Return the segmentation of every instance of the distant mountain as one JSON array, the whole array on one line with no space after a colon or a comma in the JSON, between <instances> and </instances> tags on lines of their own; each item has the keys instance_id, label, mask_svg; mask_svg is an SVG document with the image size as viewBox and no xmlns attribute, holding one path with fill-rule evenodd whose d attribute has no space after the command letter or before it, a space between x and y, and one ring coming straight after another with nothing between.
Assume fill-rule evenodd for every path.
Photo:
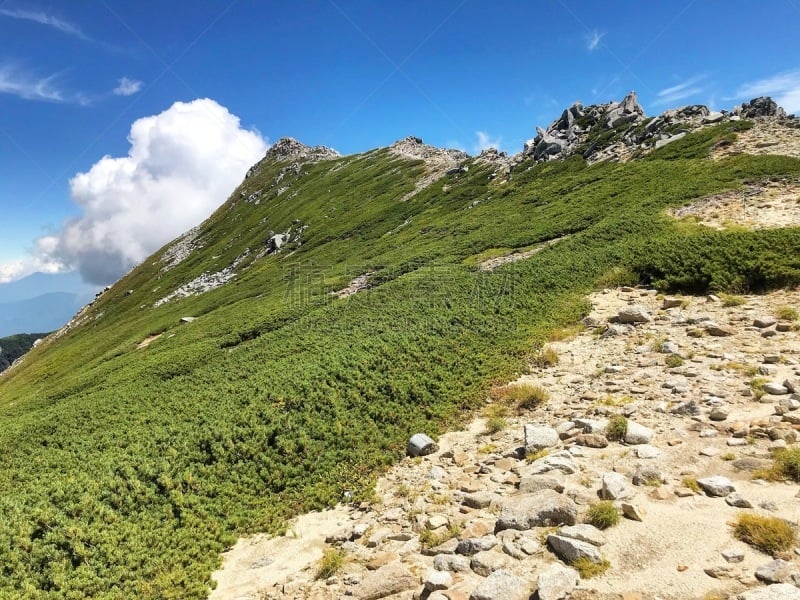
<instances>
[{"instance_id":1,"label":"distant mountain","mask_svg":"<svg viewBox=\"0 0 800 600\"><path fill-rule=\"evenodd\" d=\"M36 340L43 338L49 334L45 333L34 333L30 334L19 334L7 337L0 338L0 373L13 364L13 362L19 358L32 348Z\"/></svg>"},{"instance_id":2,"label":"distant mountain","mask_svg":"<svg viewBox=\"0 0 800 600\"><path fill-rule=\"evenodd\" d=\"M36 331L51 331L59 328L68 322L75 314L79 308L92 300L96 289L83 281L77 272L59 274L35 273L27 277L10 283L0 284L0 336L5 336Z\"/></svg>"}]
</instances>

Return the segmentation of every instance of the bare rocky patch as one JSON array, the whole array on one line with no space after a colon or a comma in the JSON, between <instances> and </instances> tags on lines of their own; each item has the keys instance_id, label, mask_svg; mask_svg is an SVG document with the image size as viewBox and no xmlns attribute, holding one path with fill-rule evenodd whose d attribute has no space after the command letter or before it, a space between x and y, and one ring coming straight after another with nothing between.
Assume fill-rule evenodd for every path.
<instances>
[{"instance_id":1,"label":"bare rocky patch","mask_svg":"<svg viewBox=\"0 0 800 600\"><path fill-rule=\"evenodd\" d=\"M523 251L512 252L506 255L485 260L478 265L478 270L483 271L492 271L501 266L526 259L531 257L545 249L565 239L570 236L561 236L537 245L533 248Z\"/></svg>"},{"instance_id":2,"label":"bare rocky patch","mask_svg":"<svg viewBox=\"0 0 800 600\"><path fill-rule=\"evenodd\" d=\"M315 581L317 562L296 560L296 541L286 537L270 540L269 551L239 562L239 576L231 576L233 558L226 557L213 598L431 598L506 598L511 588L526 598L538 588L548 598L663 599L728 598L752 588L766 591L763 579L800 572L795 554L781 556L789 564L766 568L772 558L734 538L731 524L742 511L781 517L797 527L798 483L755 479L754 470L770 464L770 449L793 446L800 436L800 384L800 331L789 307L800 305L800 291L783 291L724 303L715 297L663 298L651 290L625 288L593 294L585 328L549 345L549 361L533 360L529 372L511 385L529 384L546 390L549 397L535 409L501 404L501 396L464 430L442 435L432 454L402 460L378 481L374 503L338 507L336 529L324 512L302 516L309 530L326 529L325 543L315 547L338 548L346 556L343 566L332 576ZM589 509L604 497L625 517L603 531L584 523ZM607 423L623 416L626 424L618 442L611 438ZM263 555L274 560L262 576L246 565ZM583 575L562 567L580 556L575 565Z\"/></svg>"},{"instance_id":3,"label":"bare rocky patch","mask_svg":"<svg viewBox=\"0 0 800 600\"><path fill-rule=\"evenodd\" d=\"M760 117L753 120L753 127L749 130L738 132L736 140L730 144L718 146L712 153L712 158L719 159L729 156L739 154L763 155L768 154L800 157L800 121Z\"/></svg>"},{"instance_id":4,"label":"bare rocky patch","mask_svg":"<svg viewBox=\"0 0 800 600\"><path fill-rule=\"evenodd\" d=\"M800 226L800 181L765 182L749 186L743 190L726 192L701 199L687 206L669 212L676 218L695 218L700 224L720 230L741 227L755 229Z\"/></svg>"},{"instance_id":5,"label":"bare rocky patch","mask_svg":"<svg viewBox=\"0 0 800 600\"><path fill-rule=\"evenodd\" d=\"M403 158L424 161L425 167L425 173L415 184L414 190L403 197L400 201L406 201L451 171L461 168L461 164L469 158L468 153L453 149L441 149L434 146L424 144L421 138L410 136L392 143L389 149L392 154Z\"/></svg>"}]
</instances>

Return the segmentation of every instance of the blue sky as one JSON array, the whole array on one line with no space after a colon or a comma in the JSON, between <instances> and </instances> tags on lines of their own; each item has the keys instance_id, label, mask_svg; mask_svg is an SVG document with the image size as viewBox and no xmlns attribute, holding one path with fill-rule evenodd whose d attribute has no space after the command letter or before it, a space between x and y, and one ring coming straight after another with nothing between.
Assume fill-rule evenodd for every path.
<instances>
[{"instance_id":1,"label":"blue sky","mask_svg":"<svg viewBox=\"0 0 800 600\"><path fill-rule=\"evenodd\" d=\"M270 143L287 134L309 144L328 144L343 153L360 152L414 134L437 146L458 146L472 153L490 144L512 153L575 100L588 104L618 99L634 88L648 115L691 102L724 109L759 95L772 95L793 112L800 108L800 0L744 1L584 2L576 0L508 1L467 0L390 2L386 1L316 0L278 3L264 0L120 1L0 0L0 282L34 271L77 268L95 283L112 280L165 242L202 219L219 205Z\"/></svg>"}]
</instances>

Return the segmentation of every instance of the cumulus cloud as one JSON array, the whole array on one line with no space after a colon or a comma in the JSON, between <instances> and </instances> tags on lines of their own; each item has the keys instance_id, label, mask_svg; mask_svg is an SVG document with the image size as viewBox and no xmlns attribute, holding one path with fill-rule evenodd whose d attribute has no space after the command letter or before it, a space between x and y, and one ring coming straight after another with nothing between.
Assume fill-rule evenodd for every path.
<instances>
[{"instance_id":1,"label":"cumulus cloud","mask_svg":"<svg viewBox=\"0 0 800 600\"><path fill-rule=\"evenodd\" d=\"M740 86L736 91L735 98L741 100L749 100L761 96L770 96L789 113L800 114L800 70L795 70L782 73Z\"/></svg>"},{"instance_id":2,"label":"cumulus cloud","mask_svg":"<svg viewBox=\"0 0 800 600\"><path fill-rule=\"evenodd\" d=\"M130 96L139 92L142 88L143 82L138 80L130 79L126 77L123 77L118 80L118 86L112 90L112 94L120 96Z\"/></svg>"},{"instance_id":3,"label":"cumulus cloud","mask_svg":"<svg viewBox=\"0 0 800 600\"><path fill-rule=\"evenodd\" d=\"M490 134L484 131L476 131L476 142L473 146L473 153L478 154L482 151L491 148L499 149L503 139L499 137L495 139L491 138Z\"/></svg>"},{"instance_id":4,"label":"cumulus cloud","mask_svg":"<svg viewBox=\"0 0 800 600\"><path fill-rule=\"evenodd\" d=\"M35 11L20 9L10 9L0 8L0 15L20 20L25 20L50 27L69 35L85 40L89 40L82 30L75 25L67 21L40 11Z\"/></svg>"},{"instance_id":5,"label":"cumulus cloud","mask_svg":"<svg viewBox=\"0 0 800 600\"><path fill-rule=\"evenodd\" d=\"M695 96L705 91L705 87L701 84L706 77L702 75L697 75L690 78L676 85L663 89L657 93L657 97L655 103L657 105L671 105L682 100Z\"/></svg>"},{"instance_id":6,"label":"cumulus cloud","mask_svg":"<svg viewBox=\"0 0 800 600\"><path fill-rule=\"evenodd\" d=\"M606 34L595 29L587 33L586 40L586 46L587 50L591 52L595 50L600 46L602 39Z\"/></svg>"},{"instance_id":7,"label":"cumulus cloud","mask_svg":"<svg viewBox=\"0 0 800 600\"><path fill-rule=\"evenodd\" d=\"M79 269L84 279L95 284L111 283L164 244L203 220L227 198L233 188L240 183L248 168L264 155L268 145L259 133L241 128L239 119L212 99L199 99L186 103L178 102L160 114L139 119L132 124L128 138L130 149L126 157L104 156L87 171L76 175L70 181L71 197L82 209L82 215L65 223L61 232L38 239L37 256L44 263Z\"/></svg>"},{"instance_id":8,"label":"cumulus cloud","mask_svg":"<svg viewBox=\"0 0 800 600\"><path fill-rule=\"evenodd\" d=\"M37 272L48 273L58 273L66 270L65 265L56 259L49 256L49 253L53 251L52 244L54 238L45 237L37 240L35 250L26 256L0 264L0 284L6 283L17 280Z\"/></svg>"}]
</instances>

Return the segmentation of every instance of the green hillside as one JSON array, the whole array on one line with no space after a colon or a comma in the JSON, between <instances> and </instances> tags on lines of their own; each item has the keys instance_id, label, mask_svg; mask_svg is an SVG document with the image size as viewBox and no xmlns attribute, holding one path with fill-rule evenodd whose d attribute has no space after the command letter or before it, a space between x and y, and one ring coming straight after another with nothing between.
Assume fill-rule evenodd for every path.
<instances>
[{"instance_id":1,"label":"green hillside","mask_svg":"<svg viewBox=\"0 0 800 600\"><path fill-rule=\"evenodd\" d=\"M205 598L220 554L242 532L277 531L293 513L336 503L347 489L366 501L379 470L402 456L408 436L420 430L435 434L464 420L468 408L479 406L491 384L519 374L553 328L573 323L587 312L584 294L597 286L636 282L674 291L758 291L800 283L800 228L723 232L669 219L664 209L754 181L800 176L800 158L739 155L712 162L709 149L748 124L731 122L699 131L633 162L586 164L582 158L516 165L509 181L490 177L494 167L477 159L467 160L468 171L447 175L405 200L424 171L422 162L399 158L386 149L303 165L275 182L288 163L269 157L196 232L194 252L169 270L164 247L97 299L70 332L33 350L23 365L0 377L0 598ZM202 274L219 272L235 263L236 278L209 292L153 305ZM565 237L529 259L486 272L476 266L482 259ZM278 254L265 253L270 233L304 228L300 244L291 240ZM368 272L371 288L342 299L329 294Z\"/></svg>"},{"instance_id":2,"label":"green hillside","mask_svg":"<svg viewBox=\"0 0 800 600\"><path fill-rule=\"evenodd\" d=\"M46 337L48 333L34 333L30 334L17 334L0 338L0 372L4 371L16 360L30 350L36 340Z\"/></svg>"}]
</instances>

